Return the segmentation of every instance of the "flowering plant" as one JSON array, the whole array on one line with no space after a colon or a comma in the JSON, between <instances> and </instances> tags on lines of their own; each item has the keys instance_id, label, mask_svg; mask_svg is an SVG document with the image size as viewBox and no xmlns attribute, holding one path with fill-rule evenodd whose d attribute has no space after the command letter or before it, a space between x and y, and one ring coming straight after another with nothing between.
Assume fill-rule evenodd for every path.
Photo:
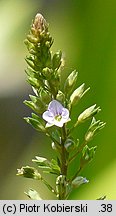
<instances>
[{"instance_id":1,"label":"flowering plant","mask_svg":"<svg viewBox=\"0 0 116 216\"><path fill-rule=\"evenodd\" d=\"M26 122L33 126L37 131L45 133L51 140L52 144L52 149L57 153L57 158L49 160L43 157L37 156L32 161L36 164L37 168L28 166L24 166L20 169L18 169L17 175L43 182L51 192L55 194L58 199L67 199L73 189L78 187L83 184L88 183L88 181L85 177L79 176L82 170L93 158L96 150L96 146L90 148L88 144L93 138L106 124L98 120L96 120L94 116L100 111L100 107L93 105L83 111L76 119L73 125L71 123L72 108L75 106L90 88L85 89L85 83L75 89L75 85L77 81L78 73L76 70L71 72L64 83L64 86L61 85L62 72L64 63L61 50L53 54L51 51L51 47L53 43L53 39L50 35L47 22L41 14L37 14L33 22L25 43L28 49L29 55L25 58L28 65L26 71L29 83L32 87L34 95L29 95L31 101L24 101L25 104L31 108L34 112L31 117L24 118ZM79 137L73 138L73 130L82 123L89 119L91 119L90 125L83 139L83 143L79 143ZM50 185L40 173L40 169L47 173L55 175L55 182L54 186ZM72 176L70 176L68 172L72 165L72 163L79 155L79 161ZM31 189L26 194L32 199L38 199L38 194L36 191Z\"/></svg>"}]
</instances>

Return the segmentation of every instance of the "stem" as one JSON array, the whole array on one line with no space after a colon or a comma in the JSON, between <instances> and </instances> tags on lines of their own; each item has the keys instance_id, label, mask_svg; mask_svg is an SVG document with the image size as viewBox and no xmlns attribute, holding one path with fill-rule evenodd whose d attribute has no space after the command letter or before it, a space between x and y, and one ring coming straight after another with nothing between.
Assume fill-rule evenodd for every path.
<instances>
[{"instance_id":1,"label":"stem","mask_svg":"<svg viewBox=\"0 0 116 216\"><path fill-rule=\"evenodd\" d=\"M66 155L66 150L64 146L64 144L66 140L66 131L65 124L62 129L62 133L61 144L61 174L66 176L67 174L67 170Z\"/></svg>"},{"instance_id":2,"label":"stem","mask_svg":"<svg viewBox=\"0 0 116 216\"><path fill-rule=\"evenodd\" d=\"M64 125L61 130L61 174L62 178L65 177L67 177L67 167L66 154L66 150L64 146L67 136L67 134L66 130L65 125ZM60 187L58 199L61 200L65 200L66 198L66 186L65 182L63 183L62 181L61 189Z\"/></svg>"},{"instance_id":3,"label":"stem","mask_svg":"<svg viewBox=\"0 0 116 216\"><path fill-rule=\"evenodd\" d=\"M83 148L87 143L87 141L84 141L82 145L81 145L76 153L69 159L69 163L73 161L71 160L74 160L77 155L81 152Z\"/></svg>"},{"instance_id":4,"label":"stem","mask_svg":"<svg viewBox=\"0 0 116 216\"><path fill-rule=\"evenodd\" d=\"M42 181L47 187L50 191L56 195L57 195L57 194L54 188L42 177L41 181L42 179Z\"/></svg>"},{"instance_id":5,"label":"stem","mask_svg":"<svg viewBox=\"0 0 116 216\"><path fill-rule=\"evenodd\" d=\"M79 121L77 121L74 125L69 131L68 136L69 136L71 132L76 128L74 127L77 127L79 123Z\"/></svg>"},{"instance_id":6,"label":"stem","mask_svg":"<svg viewBox=\"0 0 116 216\"><path fill-rule=\"evenodd\" d=\"M78 171L77 171L71 180L72 181L78 176L82 169L82 167L79 167Z\"/></svg>"}]
</instances>

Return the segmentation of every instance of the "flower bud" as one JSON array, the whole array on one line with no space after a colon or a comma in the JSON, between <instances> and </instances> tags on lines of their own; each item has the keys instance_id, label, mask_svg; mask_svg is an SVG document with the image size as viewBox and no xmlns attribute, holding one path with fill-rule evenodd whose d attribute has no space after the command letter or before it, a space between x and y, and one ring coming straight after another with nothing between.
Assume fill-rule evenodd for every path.
<instances>
[{"instance_id":1,"label":"flower bud","mask_svg":"<svg viewBox=\"0 0 116 216\"><path fill-rule=\"evenodd\" d=\"M75 178L72 182L72 187L75 188L79 187L81 185L89 182L89 180L86 180L88 179L81 177L83 176L79 176Z\"/></svg>"},{"instance_id":2,"label":"flower bud","mask_svg":"<svg viewBox=\"0 0 116 216\"><path fill-rule=\"evenodd\" d=\"M78 74L79 73L75 70L73 71L72 72L67 78L64 85L64 90L68 95L74 87L76 83Z\"/></svg>"},{"instance_id":3,"label":"flower bud","mask_svg":"<svg viewBox=\"0 0 116 216\"><path fill-rule=\"evenodd\" d=\"M35 17L32 27L32 29L34 29L38 32L46 32L48 29L48 25L46 21L43 16L39 13L35 16ZM34 33L34 30L33 31Z\"/></svg>"},{"instance_id":4,"label":"flower bud","mask_svg":"<svg viewBox=\"0 0 116 216\"><path fill-rule=\"evenodd\" d=\"M52 71L53 70L47 67L45 67L44 69L43 67L42 74L46 77L44 78L49 79L51 75Z\"/></svg>"},{"instance_id":5,"label":"flower bud","mask_svg":"<svg viewBox=\"0 0 116 216\"><path fill-rule=\"evenodd\" d=\"M61 64L62 53L63 52L60 51L56 52L53 56L52 61L53 69L58 69L59 68Z\"/></svg>"},{"instance_id":6,"label":"flower bud","mask_svg":"<svg viewBox=\"0 0 116 216\"><path fill-rule=\"evenodd\" d=\"M71 105L75 105L83 96L90 88L89 88L84 91L85 84L83 83L82 85L75 90L72 94L70 98L71 104Z\"/></svg>"},{"instance_id":7,"label":"flower bud","mask_svg":"<svg viewBox=\"0 0 116 216\"><path fill-rule=\"evenodd\" d=\"M96 104L88 108L80 114L78 118L78 122L83 122L87 120L92 117L100 111L101 111L100 107L97 107L96 109Z\"/></svg>"},{"instance_id":8,"label":"flower bud","mask_svg":"<svg viewBox=\"0 0 116 216\"><path fill-rule=\"evenodd\" d=\"M56 100L60 101L62 104L64 102L65 96L62 91L59 90L57 96L56 95Z\"/></svg>"},{"instance_id":9,"label":"flower bud","mask_svg":"<svg viewBox=\"0 0 116 216\"><path fill-rule=\"evenodd\" d=\"M26 167L22 167L21 169L18 169L18 173L17 174L18 176L22 176L27 178L31 178L37 180L41 180L41 174L39 173L38 172L35 168L27 166L24 166Z\"/></svg>"},{"instance_id":10,"label":"flower bud","mask_svg":"<svg viewBox=\"0 0 116 216\"><path fill-rule=\"evenodd\" d=\"M41 99L41 101L42 101L46 104L47 104L51 101L51 97L50 93L42 89L41 90L39 94Z\"/></svg>"}]
</instances>

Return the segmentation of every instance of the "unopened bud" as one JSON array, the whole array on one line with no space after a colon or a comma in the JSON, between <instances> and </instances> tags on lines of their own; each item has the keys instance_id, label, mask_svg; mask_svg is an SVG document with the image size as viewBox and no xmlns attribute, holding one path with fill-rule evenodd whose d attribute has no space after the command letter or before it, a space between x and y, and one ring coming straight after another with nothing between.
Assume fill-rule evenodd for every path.
<instances>
[{"instance_id":1,"label":"unopened bud","mask_svg":"<svg viewBox=\"0 0 116 216\"><path fill-rule=\"evenodd\" d=\"M53 56L52 62L53 66L53 69L58 69L59 68L61 64L62 53L63 52L60 51L56 52Z\"/></svg>"},{"instance_id":2,"label":"unopened bud","mask_svg":"<svg viewBox=\"0 0 116 216\"><path fill-rule=\"evenodd\" d=\"M64 102L65 96L62 91L59 90L57 95L56 98L56 99L62 103Z\"/></svg>"},{"instance_id":3,"label":"unopened bud","mask_svg":"<svg viewBox=\"0 0 116 216\"><path fill-rule=\"evenodd\" d=\"M90 88L89 88L84 91L85 86L84 82L82 85L75 90L72 94L70 98L71 104L72 105L76 104L83 96Z\"/></svg>"},{"instance_id":4,"label":"unopened bud","mask_svg":"<svg viewBox=\"0 0 116 216\"><path fill-rule=\"evenodd\" d=\"M47 28L48 30L48 25L46 21L43 16L39 13L35 16L35 17L32 27L33 28L37 31L42 32L46 32Z\"/></svg>"},{"instance_id":5,"label":"unopened bud","mask_svg":"<svg viewBox=\"0 0 116 216\"><path fill-rule=\"evenodd\" d=\"M78 122L83 122L87 120L92 117L100 111L101 111L100 107L97 107L96 109L96 104L88 108L80 114L78 118Z\"/></svg>"},{"instance_id":6,"label":"unopened bud","mask_svg":"<svg viewBox=\"0 0 116 216\"><path fill-rule=\"evenodd\" d=\"M67 78L64 86L64 90L66 93L70 93L72 89L73 89L75 85L77 80L78 73L75 69Z\"/></svg>"}]
</instances>

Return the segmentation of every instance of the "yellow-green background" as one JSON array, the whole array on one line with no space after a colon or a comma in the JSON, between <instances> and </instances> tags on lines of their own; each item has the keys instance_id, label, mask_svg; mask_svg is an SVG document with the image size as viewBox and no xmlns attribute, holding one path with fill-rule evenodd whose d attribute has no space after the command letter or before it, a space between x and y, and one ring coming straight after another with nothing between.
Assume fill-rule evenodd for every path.
<instances>
[{"instance_id":1,"label":"yellow-green background","mask_svg":"<svg viewBox=\"0 0 116 216\"><path fill-rule=\"evenodd\" d=\"M23 100L28 98L28 94L31 93L31 89L26 82L26 75L23 73L26 66L24 59L27 52L23 42L29 29L32 20L37 12L41 12L50 24L50 30L54 40L53 51L60 49L62 50L66 60L66 64L64 74L64 79L69 72L76 68L79 73L78 85L85 81L87 87L90 86L91 90L82 100L78 106L74 110L74 114L77 115L83 109L91 105L96 103L101 106L102 112L96 117L107 122L105 129L99 134L91 144L98 145L96 156L92 162L82 173L83 176L90 180L89 184L83 186L78 190L71 194L70 199L96 199L103 195L107 195L107 199L116 199L116 128L115 124L116 118L116 33L116 1L114 0L63 0L7 0L5 1L1 0L0 3L0 199L28 199L22 192L28 190L30 187L39 191L42 198L47 199L54 198L41 183L22 178L16 177L16 169L24 165L31 165L31 159L36 155L45 156L49 158L54 157L49 141L44 139L43 135L39 134L23 121L23 117L30 115L30 110L23 105ZM78 132L82 135L82 127Z\"/></svg>"}]
</instances>

